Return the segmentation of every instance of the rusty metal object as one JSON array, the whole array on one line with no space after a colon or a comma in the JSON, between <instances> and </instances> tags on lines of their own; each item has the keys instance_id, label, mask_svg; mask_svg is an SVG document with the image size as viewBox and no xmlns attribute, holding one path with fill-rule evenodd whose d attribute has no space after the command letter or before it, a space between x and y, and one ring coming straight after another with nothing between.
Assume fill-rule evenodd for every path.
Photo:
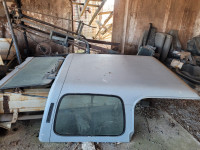
<instances>
[{"instance_id":1,"label":"rusty metal object","mask_svg":"<svg viewBox=\"0 0 200 150\"><path fill-rule=\"evenodd\" d=\"M77 34L75 32L65 29L62 28L49 23L35 18L28 16L23 14L23 18L26 18L37 22L51 27L64 31L68 33Z\"/></svg>"},{"instance_id":2,"label":"rusty metal object","mask_svg":"<svg viewBox=\"0 0 200 150\"><path fill-rule=\"evenodd\" d=\"M103 53L109 53L115 54L119 53L110 49L106 49L106 48L90 44L90 43L94 43L107 45L116 46L116 47L120 45L119 43L109 42L101 41L97 40L87 39L83 38L81 34L79 32L79 36L76 37L76 36L69 35L65 33L61 32L58 33L58 32L52 32L51 34L47 32L27 25L16 24L16 27L19 27L23 29L27 29L27 33L28 31L29 33L37 36L39 35L32 33L34 32L38 32L43 34L45 36L41 36L44 38L48 38L46 36L50 34L50 39L55 43L60 45L73 45L82 49L86 49L86 45L87 45L87 51L90 48L94 50L98 50L102 52ZM78 46L76 41L75 43L73 39L78 39L79 42L80 40L81 39L82 39L83 43L80 42L79 43ZM55 36L51 36L54 34L55 35L55 33L57 33L56 36ZM69 44L66 44L66 37L68 37L67 39L67 43ZM86 43L86 42L88 43L89 41L89 45L87 44ZM78 30L81 31L81 29ZM51 38L53 37L54 39ZM78 34L77 32L76 34ZM81 44L81 48L80 46ZM80 37L81 35L81 38Z\"/></svg>"},{"instance_id":3,"label":"rusty metal object","mask_svg":"<svg viewBox=\"0 0 200 150\"><path fill-rule=\"evenodd\" d=\"M32 112L43 111L45 106L49 91L48 87L47 89L25 89L20 93L15 92L14 94L12 90L5 90L4 93L0 93L0 114L11 113L13 113L17 108L19 113L22 112Z\"/></svg>"},{"instance_id":4,"label":"rusty metal object","mask_svg":"<svg viewBox=\"0 0 200 150\"><path fill-rule=\"evenodd\" d=\"M4 113L10 113L9 104L10 99L9 96L3 96L3 107Z\"/></svg>"},{"instance_id":5,"label":"rusty metal object","mask_svg":"<svg viewBox=\"0 0 200 150\"><path fill-rule=\"evenodd\" d=\"M17 41L13 28L12 23L10 17L10 16L7 5L5 0L2 1L6 15L8 22L8 23L10 30L13 41L15 48L18 61L19 64L21 64L22 60L21 62L21 57L18 45Z\"/></svg>"}]
</instances>

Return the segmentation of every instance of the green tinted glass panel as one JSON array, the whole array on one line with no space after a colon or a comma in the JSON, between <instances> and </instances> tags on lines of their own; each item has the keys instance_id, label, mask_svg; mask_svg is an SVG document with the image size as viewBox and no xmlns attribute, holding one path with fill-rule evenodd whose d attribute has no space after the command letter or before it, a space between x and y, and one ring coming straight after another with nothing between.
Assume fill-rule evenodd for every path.
<instances>
[{"instance_id":1,"label":"green tinted glass panel","mask_svg":"<svg viewBox=\"0 0 200 150\"><path fill-rule=\"evenodd\" d=\"M18 72L13 75L0 89L5 89L16 88L25 87L44 86L48 85L54 80L49 78L48 79L48 74L52 72L58 65L60 59L62 59L62 57L36 57L34 58L22 68L19 69Z\"/></svg>"},{"instance_id":2,"label":"green tinted glass panel","mask_svg":"<svg viewBox=\"0 0 200 150\"><path fill-rule=\"evenodd\" d=\"M110 96L88 95L65 95L62 99L58 108L55 121L54 127L54 131L59 134L63 135L76 136L118 136L122 134L124 130L124 116L123 105L120 99L121 98Z\"/></svg>"}]
</instances>

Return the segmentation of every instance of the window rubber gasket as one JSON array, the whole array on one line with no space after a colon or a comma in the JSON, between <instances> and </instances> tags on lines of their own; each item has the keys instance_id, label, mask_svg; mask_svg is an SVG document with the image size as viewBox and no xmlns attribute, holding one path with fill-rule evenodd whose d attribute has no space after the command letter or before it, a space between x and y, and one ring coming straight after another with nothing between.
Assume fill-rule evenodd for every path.
<instances>
[{"instance_id":1,"label":"window rubber gasket","mask_svg":"<svg viewBox=\"0 0 200 150\"><path fill-rule=\"evenodd\" d=\"M121 97L114 95L99 94L83 93L70 93L66 94L62 95L62 96L59 100L56 110L56 112L53 123L53 131L56 135L68 137L118 137L124 134L125 133L126 125L126 121L125 106L123 101ZM119 135L90 135L92 136L88 135L74 135L60 134L56 132L55 127L56 120L57 118L58 110L60 106L61 102L63 98L64 97L69 95L87 95L91 96L89 95L94 96L105 96L118 98L121 102L123 110L123 124L124 124L123 128L123 132Z\"/></svg>"}]
</instances>

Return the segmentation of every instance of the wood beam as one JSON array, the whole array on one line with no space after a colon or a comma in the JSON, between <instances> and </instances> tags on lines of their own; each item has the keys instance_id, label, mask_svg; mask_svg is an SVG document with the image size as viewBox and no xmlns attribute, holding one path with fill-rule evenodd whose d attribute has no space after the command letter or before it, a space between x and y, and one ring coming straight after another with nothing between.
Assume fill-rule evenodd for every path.
<instances>
[{"instance_id":1,"label":"wood beam","mask_svg":"<svg viewBox=\"0 0 200 150\"><path fill-rule=\"evenodd\" d=\"M103 35L107 33L108 32L112 31L112 28L113 24L111 24L105 29L106 30L102 32L104 33L100 33Z\"/></svg>"},{"instance_id":2,"label":"wood beam","mask_svg":"<svg viewBox=\"0 0 200 150\"><path fill-rule=\"evenodd\" d=\"M90 26L94 20L101 10L107 0L103 0L101 4L94 14L92 18L89 23Z\"/></svg>"},{"instance_id":3,"label":"wood beam","mask_svg":"<svg viewBox=\"0 0 200 150\"><path fill-rule=\"evenodd\" d=\"M103 15L112 13L114 11L109 11L105 12L100 12L99 15Z\"/></svg>"},{"instance_id":4,"label":"wood beam","mask_svg":"<svg viewBox=\"0 0 200 150\"><path fill-rule=\"evenodd\" d=\"M89 0L91 1L95 1L102 2L102 0Z\"/></svg>"},{"instance_id":5,"label":"wood beam","mask_svg":"<svg viewBox=\"0 0 200 150\"><path fill-rule=\"evenodd\" d=\"M71 4L78 5L85 5L85 3L80 3L74 2ZM89 4L87 6L95 7L99 7L99 5Z\"/></svg>"},{"instance_id":6,"label":"wood beam","mask_svg":"<svg viewBox=\"0 0 200 150\"><path fill-rule=\"evenodd\" d=\"M81 17L84 13L88 5L90 0L85 0L85 2L81 13L80 16Z\"/></svg>"},{"instance_id":7,"label":"wood beam","mask_svg":"<svg viewBox=\"0 0 200 150\"><path fill-rule=\"evenodd\" d=\"M127 29L128 14L129 10L128 11L129 5L129 0L125 0L125 10L124 21L123 30L122 41L121 54L124 54L125 50L126 35Z\"/></svg>"},{"instance_id":8,"label":"wood beam","mask_svg":"<svg viewBox=\"0 0 200 150\"><path fill-rule=\"evenodd\" d=\"M97 33L94 38L96 39L96 38L100 32L101 30L101 29L105 28L106 25L113 16L113 12L111 12L107 19L104 21L103 25L102 25Z\"/></svg>"}]
</instances>

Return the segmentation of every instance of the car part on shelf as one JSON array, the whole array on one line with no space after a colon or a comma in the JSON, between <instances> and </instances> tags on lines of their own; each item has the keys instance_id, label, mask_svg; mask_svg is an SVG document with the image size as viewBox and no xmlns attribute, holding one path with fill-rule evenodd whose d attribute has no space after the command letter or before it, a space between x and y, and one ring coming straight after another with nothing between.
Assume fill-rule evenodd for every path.
<instances>
[{"instance_id":1,"label":"car part on shelf","mask_svg":"<svg viewBox=\"0 0 200 150\"><path fill-rule=\"evenodd\" d=\"M193 38L187 42L187 51L191 52L193 55L197 55L200 56L200 36L198 36Z\"/></svg>"},{"instance_id":2,"label":"car part on shelf","mask_svg":"<svg viewBox=\"0 0 200 150\"><path fill-rule=\"evenodd\" d=\"M162 33L158 33L160 32L156 33L155 40L155 48L156 46L158 48L158 52L160 56L161 55L163 48L164 43L166 38L166 34Z\"/></svg>"},{"instance_id":3,"label":"car part on shelf","mask_svg":"<svg viewBox=\"0 0 200 150\"><path fill-rule=\"evenodd\" d=\"M167 57L171 47L172 41L173 39L171 35L168 35L166 34L165 42L162 49L161 56L160 60L163 62L165 61Z\"/></svg>"},{"instance_id":4,"label":"car part on shelf","mask_svg":"<svg viewBox=\"0 0 200 150\"><path fill-rule=\"evenodd\" d=\"M171 50L173 51L174 50L181 51L182 50L182 46L180 42L178 34L178 30L171 30L168 34L172 36L173 37L172 48Z\"/></svg>"},{"instance_id":5,"label":"car part on shelf","mask_svg":"<svg viewBox=\"0 0 200 150\"><path fill-rule=\"evenodd\" d=\"M155 52L155 49L157 49L149 45L145 46L140 47L140 48L137 55L142 56L154 56Z\"/></svg>"}]
</instances>

